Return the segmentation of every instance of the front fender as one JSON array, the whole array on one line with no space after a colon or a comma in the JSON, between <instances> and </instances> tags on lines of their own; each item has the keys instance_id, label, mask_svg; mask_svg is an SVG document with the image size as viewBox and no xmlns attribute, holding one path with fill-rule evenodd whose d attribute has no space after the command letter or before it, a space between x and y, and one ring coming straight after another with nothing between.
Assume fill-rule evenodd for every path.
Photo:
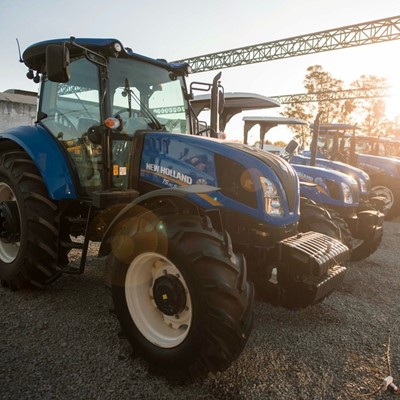
<instances>
[{"instance_id":1,"label":"front fender","mask_svg":"<svg viewBox=\"0 0 400 400\"><path fill-rule=\"evenodd\" d=\"M52 200L73 199L77 198L76 189L72 177L71 171L64 153L56 139L45 129L39 125L34 126L23 126L12 128L0 133L0 151L7 140L17 144L26 151L37 167L43 179L48 191L49 196Z\"/></svg>"},{"instance_id":2,"label":"front fender","mask_svg":"<svg viewBox=\"0 0 400 400\"><path fill-rule=\"evenodd\" d=\"M356 232L352 232L352 236L358 239L367 240L374 238L375 240L379 240L383 234L383 230L384 214L376 210L365 210L357 212L358 219L357 230Z\"/></svg>"},{"instance_id":3,"label":"front fender","mask_svg":"<svg viewBox=\"0 0 400 400\"><path fill-rule=\"evenodd\" d=\"M99 249L98 256L101 257L108 255L111 250L111 239L115 226L122 220L129 217L133 217L137 213L144 210L139 206L147 201L159 198L171 197L180 198L192 204L193 206L198 207L198 203L191 199L193 196L200 195L205 195L210 192L214 192L220 189L219 188L206 185L191 185L189 186L185 186L168 188L158 189L139 197L127 205L121 210L108 227L104 235Z\"/></svg>"}]
</instances>

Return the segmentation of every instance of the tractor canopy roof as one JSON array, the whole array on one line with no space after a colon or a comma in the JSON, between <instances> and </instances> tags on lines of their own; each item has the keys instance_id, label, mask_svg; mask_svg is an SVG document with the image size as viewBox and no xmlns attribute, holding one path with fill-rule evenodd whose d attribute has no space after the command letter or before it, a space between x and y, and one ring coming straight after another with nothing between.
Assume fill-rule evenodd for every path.
<instances>
[{"instance_id":1,"label":"tractor canopy roof","mask_svg":"<svg viewBox=\"0 0 400 400\"><path fill-rule=\"evenodd\" d=\"M265 116L245 116L242 120L248 123L261 124L266 124L275 126L280 125L305 125L308 123L307 122L301 119L296 118L292 117L285 117Z\"/></svg>"},{"instance_id":2,"label":"tractor canopy roof","mask_svg":"<svg viewBox=\"0 0 400 400\"><path fill-rule=\"evenodd\" d=\"M356 140L367 141L375 141L377 142L382 140L384 138L376 137L378 136L373 136L361 134L358 134L355 136Z\"/></svg>"},{"instance_id":3,"label":"tractor canopy roof","mask_svg":"<svg viewBox=\"0 0 400 400\"><path fill-rule=\"evenodd\" d=\"M360 128L356 125L352 124L338 123L333 123L329 124L320 124L319 127L319 132L322 133L333 133L341 131L345 131L358 129ZM314 130L314 124L310 124L310 128Z\"/></svg>"},{"instance_id":4,"label":"tractor canopy roof","mask_svg":"<svg viewBox=\"0 0 400 400\"><path fill-rule=\"evenodd\" d=\"M220 126L223 131L226 125L232 117L244 111L251 110L271 108L276 107L280 107L280 103L273 99L259 94L243 92L224 92L224 105L220 117ZM197 116L204 110L210 109L211 94L205 94L201 95L197 95L190 101L192 109Z\"/></svg>"},{"instance_id":5,"label":"tractor canopy roof","mask_svg":"<svg viewBox=\"0 0 400 400\"><path fill-rule=\"evenodd\" d=\"M244 126L244 132L247 132L256 125L260 125L260 139L263 141L264 136L270 129L279 125L307 125L306 121L297 118L291 117L287 117L255 116L243 116Z\"/></svg>"},{"instance_id":6,"label":"tractor canopy roof","mask_svg":"<svg viewBox=\"0 0 400 400\"><path fill-rule=\"evenodd\" d=\"M171 71L178 75L187 75L189 68L188 63L170 63L162 59L154 59L135 53L129 48L125 48L119 40L110 38L79 38L69 37L71 38L52 39L36 43L28 47L24 52L22 56L23 61L28 68L36 71L42 73L46 63L46 50L48 45L65 45L69 50L71 59L85 55L87 49L92 52L100 54L105 57L126 58L134 59L156 65Z\"/></svg>"},{"instance_id":7,"label":"tractor canopy roof","mask_svg":"<svg viewBox=\"0 0 400 400\"><path fill-rule=\"evenodd\" d=\"M263 109L267 108L280 107L280 103L271 98L259 94L243 92L224 92L224 112L228 114L236 114L248 110ZM196 95L191 103L193 109L197 116L202 111L210 108L210 104L211 94Z\"/></svg>"}]
</instances>

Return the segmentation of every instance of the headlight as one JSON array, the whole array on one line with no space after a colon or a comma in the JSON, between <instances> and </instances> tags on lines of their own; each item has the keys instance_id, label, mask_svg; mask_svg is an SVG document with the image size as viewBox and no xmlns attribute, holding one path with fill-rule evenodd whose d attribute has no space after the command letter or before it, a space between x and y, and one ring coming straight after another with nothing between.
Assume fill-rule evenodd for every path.
<instances>
[{"instance_id":1,"label":"headlight","mask_svg":"<svg viewBox=\"0 0 400 400\"><path fill-rule=\"evenodd\" d=\"M367 186L366 181L361 178L359 180L360 186L360 190L362 193L366 193L367 191Z\"/></svg>"},{"instance_id":2,"label":"headlight","mask_svg":"<svg viewBox=\"0 0 400 400\"><path fill-rule=\"evenodd\" d=\"M344 202L347 204L352 204L353 202L353 198L352 194L351 189L346 183L342 182L341 183L342 190L343 192Z\"/></svg>"},{"instance_id":3,"label":"headlight","mask_svg":"<svg viewBox=\"0 0 400 400\"><path fill-rule=\"evenodd\" d=\"M260 181L263 192L265 212L270 215L275 216L279 216L283 215L282 199L274 183L273 183L268 179L264 177L260 177Z\"/></svg>"}]
</instances>

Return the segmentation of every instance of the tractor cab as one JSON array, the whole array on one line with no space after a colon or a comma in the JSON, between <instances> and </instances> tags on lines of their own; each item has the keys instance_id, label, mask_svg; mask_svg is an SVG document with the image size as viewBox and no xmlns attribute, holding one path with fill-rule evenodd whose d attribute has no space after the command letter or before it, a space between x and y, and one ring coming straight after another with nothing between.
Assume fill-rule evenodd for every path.
<instances>
[{"instance_id":1,"label":"tractor cab","mask_svg":"<svg viewBox=\"0 0 400 400\"><path fill-rule=\"evenodd\" d=\"M28 77L36 78L33 74L43 74L40 92L40 101L38 111L38 122L46 128L62 146L70 159L75 169L76 183L79 193L84 196L96 191L108 189L116 190L134 188L135 184L129 179L133 166L130 162L135 133L141 131L156 131L185 132L189 121L183 76L188 73L188 64L169 64L162 60L152 60L134 53L129 49L123 48L120 42L114 39L76 39L72 38L41 42L30 47L23 53L23 60L29 68Z\"/></svg>"},{"instance_id":2,"label":"tractor cab","mask_svg":"<svg viewBox=\"0 0 400 400\"><path fill-rule=\"evenodd\" d=\"M355 144L355 137L357 129L359 129L356 125L350 124L319 124L317 128L316 124L311 124L310 127L313 133L313 137L317 137L318 142L317 153L318 151L317 157L327 158L333 161L340 161L354 165L354 155L356 151Z\"/></svg>"}]
</instances>

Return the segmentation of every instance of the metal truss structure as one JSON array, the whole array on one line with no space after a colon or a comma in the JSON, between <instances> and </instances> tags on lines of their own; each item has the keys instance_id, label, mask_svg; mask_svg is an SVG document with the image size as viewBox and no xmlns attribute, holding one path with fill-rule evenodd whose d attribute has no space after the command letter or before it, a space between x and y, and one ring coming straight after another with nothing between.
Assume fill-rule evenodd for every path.
<instances>
[{"instance_id":1,"label":"metal truss structure","mask_svg":"<svg viewBox=\"0 0 400 400\"><path fill-rule=\"evenodd\" d=\"M187 62L191 67L193 73L202 72L280 59L309 54L364 45L373 44L400 39L400 16L397 16L368 22L318 32L264 43L185 59L179 60L179 62Z\"/></svg>"},{"instance_id":2,"label":"metal truss structure","mask_svg":"<svg viewBox=\"0 0 400 400\"><path fill-rule=\"evenodd\" d=\"M372 88L364 88L322 92L316 93L291 94L287 95L269 96L281 104L307 103L312 102L319 102L334 101L354 99L362 99L386 97L390 95L387 91L391 88L385 87L376 87Z\"/></svg>"}]
</instances>

